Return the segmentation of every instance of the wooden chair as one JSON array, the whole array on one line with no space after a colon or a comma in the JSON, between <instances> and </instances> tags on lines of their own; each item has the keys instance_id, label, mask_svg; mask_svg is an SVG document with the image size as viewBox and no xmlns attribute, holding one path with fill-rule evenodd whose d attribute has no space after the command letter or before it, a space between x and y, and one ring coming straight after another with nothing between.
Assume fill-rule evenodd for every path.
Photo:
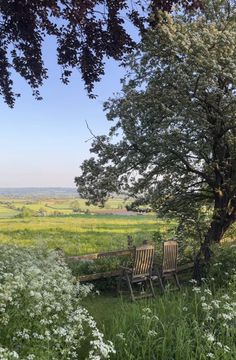
<instances>
[{"instance_id":1,"label":"wooden chair","mask_svg":"<svg viewBox=\"0 0 236 360\"><path fill-rule=\"evenodd\" d=\"M134 248L133 268L121 267L121 274L118 280L118 291L120 294L121 287L123 280L127 284L129 289L132 301L136 299L151 296L155 297L154 289L152 282L152 271L154 256L154 246L152 245L145 244ZM134 295L134 291L132 285L136 283L145 283L146 285L150 284L151 293L137 296Z\"/></svg>"},{"instance_id":2,"label":"wooden chair","mask_svg":"<svg viewBox=\"0 0 236 360\"><path fill-rule=\"evenodd\" d=\"M163 280L173 278L178 288L179 289L180 289L180 285L177 274L177 263L178 249L178 245L177 241L172 240L170 241L165 241L163 245L163 256L162 267L161 272L160 279L162 290L164 290L163 284Z\"/></svg>"}]
</instances>

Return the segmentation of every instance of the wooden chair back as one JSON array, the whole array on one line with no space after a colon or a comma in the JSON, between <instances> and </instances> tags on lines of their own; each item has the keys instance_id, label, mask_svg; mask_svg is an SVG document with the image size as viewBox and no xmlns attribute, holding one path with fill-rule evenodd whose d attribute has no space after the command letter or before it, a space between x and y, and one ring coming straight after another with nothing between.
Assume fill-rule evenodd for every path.
<instances>
[{"instance_id":1,"label":"wooden chair back","mask_svg":"<svg viewBox=\"0 0 236 360\"><path fill-rule=\"evenodd\" d=\"M178 249L178 245L177 241L171 240L173 241L165 241L163 245L163 258L162 271L163 273L176 272L177 268L177 261Z\"/></svg>"},{"instance_id":2,"label":"wooden chair back","mask_svg":"<svg viewBox=\"0 0 236 360\"><path fill-rule=\"evenodd\" d=\"M154 247L155 246L146 244L135 248L134 259L134 263L132 271L132 274L133 278L137 278L143 276L151 275L154 257Z\"/></svg>"}]
</instances>

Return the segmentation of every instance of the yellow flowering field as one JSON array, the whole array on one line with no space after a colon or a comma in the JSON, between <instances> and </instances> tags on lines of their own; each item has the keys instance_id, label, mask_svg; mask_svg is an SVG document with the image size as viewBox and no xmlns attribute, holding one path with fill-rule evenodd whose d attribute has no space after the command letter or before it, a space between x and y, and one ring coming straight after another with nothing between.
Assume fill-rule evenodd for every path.
<instances>
[{"instance_id":1,"label":"yellow flowering field","mask_svg":"<svg viewBox=\"0 0 236 360\"><path fill-rule=\"evenodd\" d=\"M174 228L174 222L168 224L162 220L158 220L154 215L132 216L88 214L82 215L54 216L19 218L0 218L0 243L20 245L23 246L44 246L48 248L61 248L68 254L82 254L100 251L123 248L127 247L127 236L132 235L135 242L140 242L145 239L151 239L156 231L160 231L164 234L168 232L169 228Z\"/></svg>"}]
</instances>

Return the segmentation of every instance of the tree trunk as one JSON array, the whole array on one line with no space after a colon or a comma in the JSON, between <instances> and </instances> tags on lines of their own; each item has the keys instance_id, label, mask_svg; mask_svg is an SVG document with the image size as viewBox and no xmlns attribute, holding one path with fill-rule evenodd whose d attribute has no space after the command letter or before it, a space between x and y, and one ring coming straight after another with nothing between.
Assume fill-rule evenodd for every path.
<instances>
[{"instance_id":1,"label":"tree trunk","mask_svg":"<svg viewBox=\"0 0 236 360\"><path fill-rule=\"evenodd\" d=\"M220 208L215 206L214 214L212 220L211 224L205 236L204 240L201 244L200 248L195 258L194 265L194 278L199 282L201 282L202 274L202 265L201 267L202 259L207 264L210 260L212 253L210 246L215 243L219 243L227 230L234 221L234 217L226 211L226 207Z\"/></svg>"}]
</instances>

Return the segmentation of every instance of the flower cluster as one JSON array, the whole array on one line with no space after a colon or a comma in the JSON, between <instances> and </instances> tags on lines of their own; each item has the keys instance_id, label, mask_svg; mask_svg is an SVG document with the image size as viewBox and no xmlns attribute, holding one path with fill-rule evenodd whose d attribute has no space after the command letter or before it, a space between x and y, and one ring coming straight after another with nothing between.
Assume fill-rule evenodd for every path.
<instances>
[{"instance_id":1,"label":"flower cluster","mask_svg":"<svg viewBox=\"0 0 236 360\"><path fill-rule=\"evenodd\" d=\"M236 323L236 310L235 293L229 294L224 294L217 297L215 296L213 297L208 287L204 292L200 299L200 304L202 308L203 316L204 320L202 324L205 331L203 336L206 340L208 344L208 347L212 348L212 353L217 352L217 353L222 352L222 353L231 351L230 347L224 342L228 338L232 338L236 335L234 335Z\"/></svg>"},{"instance_id":2,"label":"flower cluster","mask_svg":"<svg viewBox=\"0 0 236 360\"><path fill-rule=\"evenodd\" d=\"M214 277L210 277L208 281L204 278L205 285L197 288L195 280L190 281L193 285L192 290L195 295L195 300L197 301L198 317L203 320L198 322L198 327L202 333L202 338L205 343L205 348L208 349L207 358L223 359L226 353L231 353L233 357L234 349L229 346L230 340L234 347L234 341L230 339L235 339L236 317L236 271L234 267L231 267L230 271L225 271L223 275L227 278L227 287L225 287L223 292L219 290L215 293L209 288L210 286L214 289L216 285ZM219 271L222 277L222 262L217 262L212 266ZM214 269L217 280L220 277Z\"/></svg>"},{"instance_id":3,"label":"flower cluster","mask_svg":"<svg viewBox=\"0 0 236 360\"><path fill-rule=\"evenodd\" d=\"M9 246L0 246L0 324L1 328L0 347L0 360L15 359L25 360L42 359L77 359L86 358L92 360L107 359L114 350L112 343L104 341L103 335L98 329L95 322L86 309L81 306L81 297L86 296L91 289L88 287L75 285L70 272L62 258L53 252L48 253L38 249L25 249Z\"/></svg>"}]
</instances>

